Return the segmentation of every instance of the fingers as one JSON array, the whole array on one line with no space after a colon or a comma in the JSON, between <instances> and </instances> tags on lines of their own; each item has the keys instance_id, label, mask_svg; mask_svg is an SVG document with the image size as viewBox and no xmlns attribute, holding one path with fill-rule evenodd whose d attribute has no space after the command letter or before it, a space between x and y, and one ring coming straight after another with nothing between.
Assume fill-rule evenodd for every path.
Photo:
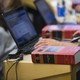
<instances>
[{"instance_id":1,"label":"fingers","mask_svg":"<svg viewBox=\"0 0 80 80\"><path fill-rule=\"evenodd\" d=\"M41 46L46 45L46 39L43 39L41 40L34 45L34 48L37 48Z\"/></svg>"},{"instance_id":2,"label":"fingers","mask_svg":"<svg viewBox=\"0 0 80 80\"><path fill-rule=\"evenodd\" d=\"M45 40L41 40L39 41L35 44L35 46L45 43Z\"/></svg>"},{"instance_id":3,"label":"fingers","mask_svg":"<svg viewBox=\"0 0 80 80\"><path fill-rule=\"evenodd\" d=\"M46 46L48 44L41 44L34 46L35 49L41 46Z\"/></svg>"},{"instance_id":4,"label":"fingers","mask_svg":"<svg viewBox=\"0 0 80 80\"><path fill-rule=\"evenodd\" d=\"M78 41L80 44L80 39Z\"/></svg>"},{"instance_id":5,"label":"fingers","mask_svg":"<svg viewBox=\"0 0 80 80\"><path fill-rule=\"evenodd\" d=\"M76 31L73 35L73 37L80 35L80 31Z\"/></svg>"},{"instance_id":6,"label":"fingers","mask_svg":"<svg viewBox=\"0 0 80 80\"><path fill-rule=\"evenodd\" d=\"M34 48L37 48L41 46L50 45L50 46L55 45L59 45L59 42L53 39L43 39L41 40L37 43L35 44Z\"/></svg>"}]
</instances>

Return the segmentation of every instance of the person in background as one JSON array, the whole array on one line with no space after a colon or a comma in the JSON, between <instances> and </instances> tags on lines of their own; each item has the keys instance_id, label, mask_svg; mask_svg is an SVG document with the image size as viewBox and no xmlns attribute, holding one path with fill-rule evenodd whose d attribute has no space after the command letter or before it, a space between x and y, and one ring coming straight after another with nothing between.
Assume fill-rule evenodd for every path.
<instances>
[{"instance_id":1,"label":"person in background","mask_svg":"<svg viewBox=\"0 0 80 80\"><path fill-rule=\"evenodd\" d=\"M77 25L78 24L80 24L80 3L75 3L77 4L72 4L72 8L75 10L76 14Z\"/></svg>"},{"instance_id":2,"label":"person in background","mask_svg":"<svg viewBox=\"0 0 80 80\"><path fill-rule=\"evenodd\" d=\"M73 9L76 9L74 10L78 13L80 13L80 4L74 4L72 5Z\"/></svg>"},{"instance_id":3,"label":"person in background","mask_svg":"<svg viewBox=\"0 0 80 80\"><path fill-rule=\"evenodd\" d=\"M3 66L3 61L8 58L8 56L9 52L13 50L16 44L14 42L8 31L6 30L5 29L2 25L1 27L1 17L0 20L0 80L4 80Z\"/></svg>"},{"instance_id":4,"label":"person in background","mask_svg":"<svg viewBox=\"0 0 80 80\"><path fill-rule=\"evenodd\" d=\"M4 12L6 10L14 9L20 6L21 5L20 0L0 0L0 80L4 80L4 76L3 69L4 69L3 65L3 61L8 58L8 56L9 52L13 50L14 49L16 45L10 34L7 29L6 24L5 25L2 15L1 17L2 12ZM18 4L19 4L19 5L18 6Z\"/></svg>"},{"instance_id":5,"label":"person in background","mask_svg":"<svg viewBox=\"0 0 80 80\"><path fill-rule=\"evenodd\" d=\"M19 7L22 6L21 1L22 0L0 0L3 11L4 10L14 9Z\"/></svg>"},{"instance_id":6,"label":"person in background","mask_svg":"<svg viewBox=\"0 0 80 80\"><path fill-rule=\"evenodd\" d=\"M80 40L79 38L78 40L78 44L73 43L69 42L61 42L57 40L53 39L45 38L43 39L42 39L36 43L34 47L37 48L44 45L57 46L79 46ZM80 31L76 31L73 35L72 37L80 36Z\"/></svg>"}]
</instances>

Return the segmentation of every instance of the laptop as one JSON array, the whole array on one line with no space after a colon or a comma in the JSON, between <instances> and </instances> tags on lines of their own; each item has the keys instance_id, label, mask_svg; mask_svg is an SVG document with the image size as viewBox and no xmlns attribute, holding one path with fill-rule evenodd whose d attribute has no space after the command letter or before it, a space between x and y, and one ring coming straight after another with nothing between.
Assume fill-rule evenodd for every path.
<instances>
[{"instance_id":1,"label":"laptop","mask_svg":"<svg viewBox=\"0 0 80 80\"><path fill-rule=\"evenodd\" d=\"M6 23L9 30L11 34L17 45L18 49L18 51L20 51L27 54L28 53L32 52L34 50L34 46L35 44L39 39L39 37L36 31L35 30L35 29L28 15L28 14L23 7L21 7L17 9L4 12L2 15L5 21L5 23Z\"/></svg>"},{"instance_id":2,"label":"laptop","mask_svg":"<svg viewBox=\"0 0 80 80\"><path fill-rule=\"evenodd\" d=\"M55 16L50 9L45 0L35 0L34 3L35 4L37 9L41 15L47 26L47 24L58 24L58 22L55 17Z\"/></svg>"}]
</instances>

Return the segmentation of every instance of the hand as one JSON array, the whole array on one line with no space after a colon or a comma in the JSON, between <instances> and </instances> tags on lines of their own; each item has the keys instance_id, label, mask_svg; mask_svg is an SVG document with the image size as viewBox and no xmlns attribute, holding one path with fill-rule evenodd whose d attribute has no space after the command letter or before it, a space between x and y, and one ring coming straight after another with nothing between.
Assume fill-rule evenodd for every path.
<instances>
[{"instance_id":1,"label":"hand","mask_svg":"<svg viewBox=\"0 0 80 80\"><path fill-rule=\"evenodd\" d=\"M41 46L79 46L75 44L74 43L64 42L59 42L58 40L50 39L44 39L40 40L40 41L36 43L34 47L37 48Z\"/></svg>"},{"instance_id":2,"label":"hand","mask_svg":"<svg viewBox=\"0 0 80 80\"><path fill-rule=\"evenodd\" d=\"M80 39L78 41L80 44Z\"/></svg>"},{"instance_id":3,"label":"hand","mask_svg":"<svg viewBox=\"0 0 80 80\"><path fill-rule=\"evenodd\" d=\"M60 42L56 40L52 39L43 39L41 40L37 43L36 43L34 47L37 48L41 46L49 45L54 46L58 46Z\"/></svg>"},{"instance_id":4,"label":"hand","mask_svg":"<svg viewBox=\"0 0 80 80\"><path fill-rule=\"evenodd\" d=\"M73 35L73 37L80 36L80 31L76 31ZM77 41L80 42L80 39Z\"/></svg>"},{"instance_id":5,"label":"hand","mask_svg":"<svg viewBox=\"0 0 80 80\"><path fill-rule=\"evenodd\" d=\"M73 37L78 36L80 36L80 31L76 31L73 35Z\"/></svg>"}]
</instances>

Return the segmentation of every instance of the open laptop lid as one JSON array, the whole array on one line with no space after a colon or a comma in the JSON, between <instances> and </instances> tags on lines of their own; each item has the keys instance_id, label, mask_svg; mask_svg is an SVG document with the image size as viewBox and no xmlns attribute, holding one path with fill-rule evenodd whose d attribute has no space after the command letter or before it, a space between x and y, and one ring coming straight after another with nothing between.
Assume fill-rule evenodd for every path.
<instances>
[{"instance_id":1,"label":"open laptop lid","mask_svg":"<svg viewBox=\"0 0 80 80\"><path fill-rule=\"evenodd\" d=\"M27 13L23 7L21 7L15 10L13 10L3 13L2 15L7 25L7 27L8 27L10 32L16 43L18 47L19 48L23 48L21 47L25 46L25 44L30 44L34 39L38 37L38 36L34 28L33 24L32 24L30 19Z\"/></svg>"},{"instance_id":2,"label":"open laptop lid","mask_svg":"<svg viewBox=\"0 0 80 80\"><path fill-rule=\"evenodd\" d=\"M35 0L34 2L38 11L39 11L44 20L46 24L57 24L58 23L55 17L55 16L50 9L45 0Z\"/></svg>"}]
</instances>

